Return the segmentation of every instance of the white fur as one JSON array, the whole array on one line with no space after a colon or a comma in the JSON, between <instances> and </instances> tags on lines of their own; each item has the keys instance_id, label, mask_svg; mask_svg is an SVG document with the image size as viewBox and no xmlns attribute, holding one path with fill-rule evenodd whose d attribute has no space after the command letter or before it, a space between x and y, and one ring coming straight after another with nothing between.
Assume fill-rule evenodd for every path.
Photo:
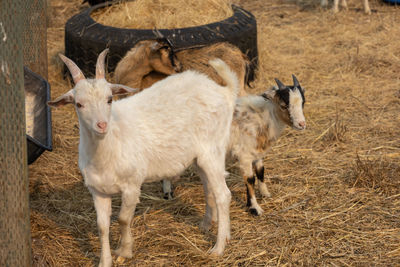
<instances>
[{"instance_id":1,"label":"white fur","mask_svg":"<svg viewBox=\"0 0 400 267\"><path fill-rule=\"evenodd\" d=\"M371 10L370 9L368 0L362 0L363 2L364 11L365 13L370 15L371 14ZM337 13L339 10L339 0L334 0L334 1L332 9L334 13ZM347 1L345 0L341 0L341 6L346 9L347 9ZM328 4L328 0L321 0L321 5L322 7L326 7Z\"/></svg>"},{"instance_id":2,"label":"white fur","mask_svg":"<svg viewBox=\"0 0 400 267\"><path fill-rule=\"evenodd\" d=\"M305 129L305 118L303 113L302 98L299 89L290 92L289 97L289 106L288 108L289 114L285 114L287 111L280 108L281 103L275 93L277 89L275 87L263 93L271 99L267 99L258 95L250 95L238 98L236 102L235 113L232 124L229 144L228 149L232 157L237 159L239 163L239 168L246 184L248 179L255 176L254 169L259 169L263 168L262 160L266 155L271 143L278 139L286 126L290 126L296 129L301 130ZM256 215L260 215L264 212L258 204L255 195L251 195L249 209L253 211ZM266 137L268 145L264 149L260 149L257 140L260 133L260 129L266 129ZM259 180L258 183L259 190L264 197L269 197L270 194L265 183ZM164 190L171 190L170 182L166 180ZM216 216L212 215L209 220L215 220ZM170 193L170 191L164 191L164 195ZM210 210L209 214L213 214Z\"/></svg>"},{"instance_id":3,"label":"white fur","mask_svg":"<svg viewBox=\"0 0 400 267\"><path fill-rule=\"evenodd\" d=\"M294 90L296 91L291 91L289 97L289 104L290 102L288 109L292 123L292 126L297 129L302 130L305 128L302 125L302 123L305 123L305 118L303 113L302 98L301 94L299 90Z\"/></svg>"},{"instance_id":4,"label":"white fur","mask_svg":"<svg viewBox=\"0 0 400 267\"><path fill-rule=\"evenodd\" d=\"M221 87L205 75L192 71L188 71L171 76L155 84L148 89L130 97L108 104L107 100L112 94L111 86L103 79L86 79L79 81L72 90L48 105L54 105L57 100L69 102L71 97L83 107L77 109L80 127L79 167L83 175L85 183L93 196L102 248L101 253L100 266L112 266L112 261L109 240L109 232L111 208L111 195L118 193L122 193L122 203L119 218L121 229L121 236L120 248L116 250L117 254L124 257L132 257L132 238L130 232L130 225L136 205L139 201L140 190L142 183L156 181L164 178L178 175L193 162L198 169L205 188L207 210L202 225L208 225L210 205L216 212L219 221L217 241L211 253L221 255L224 251L226 240L230 239L229 209L231 194L225 183L225 153L229 139L229 135L235 101L239 88L237 77L222 60L214 60L209 62L226 81L227 87ZM100 121L106 123L106 129L101 129L97 126Z\"/></svg>"}]
</instances>

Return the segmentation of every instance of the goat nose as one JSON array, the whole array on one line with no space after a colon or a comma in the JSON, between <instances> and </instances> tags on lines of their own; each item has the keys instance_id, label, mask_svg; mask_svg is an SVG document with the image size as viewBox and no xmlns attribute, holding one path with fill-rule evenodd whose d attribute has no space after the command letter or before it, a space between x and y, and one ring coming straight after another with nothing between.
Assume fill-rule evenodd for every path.
<instances>
[{"instance_id":1,"label":"goat nose","mask_svg":"<svg viewBox=\"0 0 400 267\"><path fill-rule=\"evenodd\" d=\"M104 130L106 129L107 125L107 123L105 122L98 122L97 125L99 129Z\"/></svg>"},{"instance_id":2,"label":"goat nose","mask_svg":"<svg viewBox=\"0 0 400 267\"><path fill-rule=\"evenodd\" d=\"M299 124L300 127L305 128L306 124L306 122L304 121L300 121Z\"/></svg>"}]
</instances>

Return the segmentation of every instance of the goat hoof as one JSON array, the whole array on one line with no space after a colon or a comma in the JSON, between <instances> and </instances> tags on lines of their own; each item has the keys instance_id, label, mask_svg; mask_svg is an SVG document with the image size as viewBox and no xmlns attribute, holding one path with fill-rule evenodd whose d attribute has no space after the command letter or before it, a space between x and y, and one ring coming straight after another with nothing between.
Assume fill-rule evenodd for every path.
<instances>
[{"instance_id":1,"label":"goat hoof","mask_svg":"<svg viewBox=\"0 0 400 267\"><path fill-rule=\"evenodd\" d=\"M249 208L250 215L251 214L255 216L261 216L263 214L263 210L260 208L256 209L258 208Z\"/></svg>"},{"instance_id":2,"label":"goat hoof","mask_svg":"<svg viewBox=\"0 0 400 267\"><path fill-rule=\"evenodd\" d=\"M250 214L257 216L259 215L256 209L254 208L250 208L249 210Z\"/></svg>"},{"instance_id":3,"label":"goat hoof","mask_svg":"<svg viewBox=\"0 0 400 267\"><path fill-rule=\"evenodd\" d=\"M125 262L125 258L120 256L118 256L116 260L116 263L119 264L123 264Z\"/></svg>"},{"instance_id":4,"label":"goat hoof","mask_svg":"<svg viewBox=\"0 0 400 267\"><path fill-rule=\"evenodd\" d=\"M166 200L172 200L174 197L174 193L172 192L168 192L170 193L165 193L163 198Z\"/></svg>"},{"instance_id":5,"label":"goat hoof","mask_svg":"<svg viewBox=\"0 0 400 267\"><path fill-rule=\"evenodd\" d=\"M270 198L271 196L272 195L268 192L269 193L261 194L263 199Z\"/></svg>"},{"instance_id":6,"label":"goat hoof","mask_svg":"<svg viewBox=\"0 0 400 267\"><path fill-rule=\"evenodd\" d=\"M221 249L214 247L210 250L209 254L212 256L219 257L223 255L224 249Z\"/></svg>"},{"instance_id":7,"label":"goat hoof","mask_svg":"<svg viewBox=\"0 0 400 267\"><path fill-rule=\"evenodd\" d=\"M263 185L260 185L259 189L261 194L263 198L267 198L271 197L271 194L267 188L265 184L261 184Z\"/></svg>"},{"instance_id":8,"label":"goat hoof","mask_svg":"<svg viewBox=\"0 0 400 267\"><path fill-rule=\"evenodd\" d=\"M203 232L207 232L211 229L212 225L212 222L206 222L203 220L202 222L201 220L199 227Z\"/></svg>"},{"instance_id":9,"label":"goat hoof","mask_svg":"<svg viewBox=\"0 0 400 267\"><path fill-rule=\"evenodd\" d=\"M125 258L132 258L133 254L132 256L132 250L130 249L125 248L121 247L115 250L115 254L119 256L118 259L122 257Z\"/></svg>"}]
</instances>

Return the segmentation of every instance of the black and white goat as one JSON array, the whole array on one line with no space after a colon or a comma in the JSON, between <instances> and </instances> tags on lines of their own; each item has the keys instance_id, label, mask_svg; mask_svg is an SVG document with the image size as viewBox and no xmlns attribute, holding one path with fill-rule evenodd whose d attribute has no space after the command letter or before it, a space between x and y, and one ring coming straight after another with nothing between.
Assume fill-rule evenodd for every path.
<instances>
[{"instance_id":1,"label":"black and white goat","mask_svg":"<svg viewBox=\"0 0 400 267\"><path fill-rule=\"evenodd\" d=\"M238 160L240 171L246 185L247 191L247 205L251 213L255 215L260 215L264 212L257 202L255 195L255 182L257 176L259 190L264 197L269 197L270 195L265 182L263 159L267 154L267 152L273 142L279 138L284 129L288 126L298 130L305 130L306 124L303 109L305 101L304 90L296 78L293 74L293 86L286 86L280 81L276 79L278 87L273 87L260 95L248 95L237 99L231 128L231 132L228 150L233 158ZM168 179L163 181L164 198L172 198L171 182ZM214 213L214 220L217 215Z\"/></svg>"}]
</instances>

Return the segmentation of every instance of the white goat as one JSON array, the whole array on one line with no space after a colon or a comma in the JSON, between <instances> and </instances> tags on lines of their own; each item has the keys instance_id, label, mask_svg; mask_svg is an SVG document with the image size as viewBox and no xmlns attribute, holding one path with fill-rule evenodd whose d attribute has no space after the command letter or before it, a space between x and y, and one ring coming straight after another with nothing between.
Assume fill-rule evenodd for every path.
<instances>
[{"instance_id":1,"label":"white goat","mask_svg":"<svg viewBox=\"0 0 400 267\"><path fill-rule=\"evenodd\" d=\"M247 203L250 213L260 216L263 212L262 208L258 205L255 195L255 177L257 177L260 192L265 197L271 196L264 181L264 171L263 160L273 141L279 137L286 126L290 126L295 129L302 130L306 128L305 118L303 112L303 108L305 100L304 95L304 90L300 85L296 77L293 75L294 86L286 86L280 81L276 79L278 86L266 91L261 95L250 95L238 98L237 100L232 123L230 139L228 150L233 158L237 159L239 163L239 168L247 188ZM164 198L172 198L171 182L166 179L163 182ZM214 212L214 221L217 215Z\"/></svg>"},{"instance_id":2,"label":"white goat","mask_svg":"<svg viewBox=\"0 0 400 267\"><path fill-rule=\"evenodd\" d=\"M368 0L363 0L364 12L369 15L371 14L371 9L370 9ZM334 1L332 9L334 13L337 13L339 10L339 0L334 0ZM341 0L341 4L340 5L345 9L347 9L347 1L345 0ZM322 7L326 7L328 4L328 0L321 0L321 5Z\"/></svg>"},{"instance_id":3,"label":"white goat","mask_svg":"<svg viewBox=\"0 0 400 267\"><path fill-rule=\"evenodd\" d=\"M148 89L133 96L112 103L112 95L124 94L135 90L122 85L110 84L105 80L104 69L105 50L98 56L95 79L86 79L74 62L64 56L59 55L71 72L75 85L69 92L48 103L52 108L74 103L77 113L80 127L79 166L87 186L93 197L101 243L101 251L100 266L112 266L112 260L109 241L109 232L111 209L111 195L122 193L122 202L119 219L122 238L116 254L123 257L132 257L132 239L130 231L130 225L136 205L139 201L140 190L142 183L156 181L166 177L176 176L192 163L197 167L202 180L206 198L206 211L202 224L203 228L208 229L211 223L212 211L217 210L218 222L217 241L210 254L222 255L225 247L226 241L230 239L230 228L229 209L231 194L225 182L225 153L228 142L235 101L239 89L238 78L221 59L215 59L209 62L225 81L227 86L220 86L203 74L192 71L188 71L171 76L155 84Z\"/></svg>"}]
</instances>

